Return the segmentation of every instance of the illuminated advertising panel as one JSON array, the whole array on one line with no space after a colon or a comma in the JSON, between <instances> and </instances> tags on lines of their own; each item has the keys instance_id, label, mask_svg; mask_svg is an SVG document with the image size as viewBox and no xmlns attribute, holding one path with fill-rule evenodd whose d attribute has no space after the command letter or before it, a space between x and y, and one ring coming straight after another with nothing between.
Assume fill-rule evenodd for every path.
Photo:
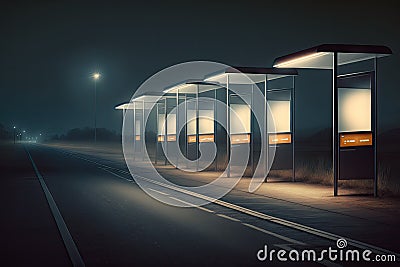
<instances>
[{"instance_id":1,"label":"illuminated advertising panel","mask_svg":"<svg viewBox=\"0 0 400 267\"><path fill-rule=\"evenodd\" d=\"M164 135L165 127L164 129L165 115L163 114L159 114L158 117L158 135Z\"/></svg>"},{"instance_id":2,"label":"illuminated advertising panel","mask_svg":"<svg viewBox=\"0 0 400 267\"><path fill-rule=\"evenodd\" d=\"M371 131L371 89L347 88L339 88L338 91L339 95L338 104L339 118L338 116L339 130L340 133L347 132L352 132Z\"/></svg>"},{"instance_id":3,"label":"illuminated advertising panel","mask_svg":"<svg viewBox=\"0 0 400 267\"><path fill-rule=\"evenodd\" d=\"M231 104L230 107L231 108L230 113L230 127L231 139L231 143L234 144L250 143L250 135L251 129L250 123L251 113L250 106L243 104Z\"/></svg>"},{"instance_id":4,"label":"illuminated advertising panel","mask_svg":"<svg viewBox=\"0 0 400 267\"><path fill-rule=\"evenodd\" d=\"M171 113L167 115L167 134L170 135L175 135L176 133L176 114Z\"/></svg>"},{"instance_id":5,"label":"illuminated advertising panel","mask_svg":"<svg viewBox=\"0 0 400 267\"><path fill-rule=\"evenodd\" d=\"M290 122L290 111L291 113L290 104L291 104L289 100L288 101L278 100L280 101L270 100L268 103L271 110L272 115L274 119L275 129L274 133L286 133L291 131Z\"/></svg>"},{"instance_id":6,"label":"illuminated advertising panel","mask_svg":"<svg viewBox=\"0 0 400 267\"><path fill-rule=\"evenodd\" d=\"M196 111L194 110L187 110L187 135L196 135Z\"/></svg>"},{"instance_id":7,"label":"illuminated advertising panel","mask_svg":"<svg viewBox=\"0 0 400 267\"><path fill-rule=\"evenodd\" d=\"M136 141L140 141L141 139L141 125L140 120L136 120L135 123L135 139Z\"/></svg>"}]
</instances>

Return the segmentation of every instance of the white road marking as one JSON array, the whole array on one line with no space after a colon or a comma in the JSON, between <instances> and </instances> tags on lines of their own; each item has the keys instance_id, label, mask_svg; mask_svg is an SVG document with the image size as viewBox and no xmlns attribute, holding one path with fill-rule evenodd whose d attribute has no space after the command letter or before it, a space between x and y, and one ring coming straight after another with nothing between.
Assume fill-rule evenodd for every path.
<instances>
[{"instance_id":1,"label":"white road marking","mask_svg":"<svg viewBox=\"0 0 400 267\"><path fill-rule=\"evenodd\" d=\"M251 224L245 223L241 223L246 226L264 233L275 237L285 241L288 242L295 244L302 245L306 245L306 243L290 238L273 232L269 231L259 227L255 226Z\"/></svg>"},{"instance_id":2,"label":"white road marking","mask_svg":"<svg viewBox=\"0 0 400 267\"><path fill-rule=\"evenodd\" d=\"M203 207L201 206L196 206L196 208L210 213L214 213L215 212L211 210Z\"/></svg>"},{"instance_id":3,"label":"white road marking","mask_svg":"<svg viewBox=\"0 0 400 267\"><path fill-rule=\"evenodd\" d=\"M231 220L232 221L239 222L241 221L237 219L223 214L216 214L217 216Z\"/></svg>"},{"instance_id":4,"label":"white road marking","mask_svg":"<svg viewBox=\"0 0 400 267\"><path fill-rule=\"evenodd\" d=\"M168 197L170 198L185 204L188 205L193 206L191 207L196 208L210 213L214 213L214 211L208 209L200 206L193 205L193 204L182 200L171 196Z\"/></svg>"},{"instance_id":5,"label":"white road marking","mask_svg":"<svg viewBox=\"0 0 400 267\"><path fill-rule=\"evenodd\" d=\"M169 194L156 190L148 187L147 189L158 193L164 195L169 195Z\"/></svg>"},{"instance_id":6,"label":"white road marking","mask_svg":"<svg viewBox=\"0 0 400 267\"><path fill-rule=\"evenodd\" d=\"M86 266L85 265L77 247L73 239L63 218L55 202L53 197L48 188L33 159L28 149L24 147L27 153L41 186L44 193L52 214L65 246L70 259L73 265L73 266L80 267Z\"/></svg>"},{"instance_id":7,"label":"white road marking","mask_svg":"<svg viewBox=\"0 0 400 267\"><path fill-rule=\"evenodd\" d=\"M112 174L117 177L125 180L130 182L134 182L132 181L134 180L126 178L117 174L113 172L108 169L104 168L100 168L99 166L99 169L103 170L111 174Z\"/></svg>"},{"instance_id":8,"label":"white road marking","mask_svg":"<svg viewBox=\"0 0 400 267\"><path fill-rule=\"evenodd\" d=\"M346 239L349 245L365 250L368 249L378 254L392 254L396 256L397 260L400 258L400 254L392 251L369 244L356 240L328 232L304 225L283 219L269 215L256 211L221 200L213 198L203 195L187 190L177 187L152 180L148 178L137 175L133 175L136 177L155 184L195 197L212 202L215 204L229 208L258 218L291 228L317 236L336 242L338 239L342 238ZM90 160L88 160L82 157L76 156L77 157L101 166L106 166L106 165ZM75 156L73 153L62 151L63 153ZM128 172L124 171L126 173L132 175ZM113 168L108 166L106 167Z\"/></svg>"}]
</instances>

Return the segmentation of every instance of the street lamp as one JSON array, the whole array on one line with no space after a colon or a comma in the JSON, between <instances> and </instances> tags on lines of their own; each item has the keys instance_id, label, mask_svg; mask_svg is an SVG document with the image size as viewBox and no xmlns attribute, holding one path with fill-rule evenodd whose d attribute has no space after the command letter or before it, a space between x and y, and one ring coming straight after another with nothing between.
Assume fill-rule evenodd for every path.
<instances>
[{"instance_id":1,"label":"street lamp","mask_svg":"<svg viewBox=\"0 0 400 267\"><path fill-rule=\"evenodd\" d=\"M96 131L97 131L96 111L97 101L96 97L97 93L97 79L98 81L101 75L99 74L101 73L97 73L97 72L93 74L92 77L94 81L94 87L95 91L94 96L94 140L96 144L97 139L97 135Z\"/></svg>"},{"instance_id":2,"label":"street lamp","mask_svg":"<svg viewBox=\"0 0 400 267\"><path fill-rule=\"evenodd\" d=\"M14 145L16 142L16 126L13 126L13 131Z\"/></svg>"}]
</instances>

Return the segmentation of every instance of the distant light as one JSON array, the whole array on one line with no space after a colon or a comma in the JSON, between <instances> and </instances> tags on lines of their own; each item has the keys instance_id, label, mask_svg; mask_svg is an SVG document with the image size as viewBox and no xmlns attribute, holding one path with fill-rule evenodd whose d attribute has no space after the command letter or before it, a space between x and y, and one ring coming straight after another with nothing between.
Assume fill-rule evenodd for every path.
<instances>
[{"instance_id":1,"label":"distant light","mask_svg":"<svg viewBox=\"0 0 400 267\"><path fill-rule=\"evenodd\" d=\"M23 130L23 134L24 133L27 131Z\"/></svg>"},{"instance_id":2,"label":"distant light","mask_svg":"<svg viewBox=\"0 0 400 267\"><path fill-rule=\"evenodd\" d=\"M12 127L15 129L16 129L16 126Z\"/></svg>"},{"instance_id":3,"label":"distant light","mask_svg":"<svg viewBox=\"0 0 400 267\"><path fill-rule=\"evenodd\" d=\"M41 136L43 134L40 133L39 135Z\"/></svg>"},{"instance_id":4,"label":"distant light","mask_svg":"<svg viewBox=\"0 0 400 267\"><path fill-rule=\"evenodd\" d=\"M98 80L100 77L101 76L100 73L94 73L93 75L93 79L96 80Z\"/></svg>"}]
</instances>

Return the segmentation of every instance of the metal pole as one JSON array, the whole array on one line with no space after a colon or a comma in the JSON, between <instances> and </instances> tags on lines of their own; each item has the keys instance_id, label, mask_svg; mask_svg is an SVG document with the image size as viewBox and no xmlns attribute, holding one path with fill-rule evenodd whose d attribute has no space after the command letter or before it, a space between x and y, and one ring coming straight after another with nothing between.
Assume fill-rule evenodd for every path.
<instances>
[{"instance_id":1,"label":"metal pole","mask_svg":"<svg viewBox=\"0 0 400 267\"><path fill-rule=\"evenodd\" d=\"M250 149L251 157L251 163L250 161L251 167L251 176L255 175L254 174L254 123L253 119L254 120L252 112L250 112L250 139L251 151ZM251 103L250 110L253 110L253 105L254 101L253 96L254 98L254 84L252 84L251 89Z\"/></svg>"},{"instance_id":2,"label":"metal pole","mask_svg":"<svg viewBox=\"0 0 400 267\"><path fill-rule=\"evenodd\" d=\"M188 122L187 107L187 94L185 94L184 99L185 117L184 124L185 122L185 148L186 162L187 162L186 166L187 168L189 167L188 162L189 162L188 157L189 159L188 150L188 129L187 131L188 126Z\"/></svg>"},{"instance_id":3,"label":"metal pole","mask_svg":"<svg viewBox=\"0 0 400 267\"><path fill-rule=\"evenodd\" d=\"M94 79L94 90L95 88L94 92L95 90L94 97L94 141L96 145L97 139L97 113L96 115L97 111L97 81L98 80Z\"/></svg>"},{"instance_id":4,"label":"metal pole","mask_svg":"<svg viewBox=\"0 0 400 267\"><path fill-rule=\"evenodd\" d=\"M198 171L199 163L199 85L197 85L196 88L196 171Z\"/></svg>"},{"instance_id":5,"label":"metal pole","mask_svg":"<svg viewBox=\"0 0 400 267\"><path fill-rule=\"evenodd\" d=\"M337 76L337 72L338 74L337 67L338 69L337 62L337 52L333 53L332 75L333 103L333 127L332 131L333 137L333 165L334 187L334 196L338 196L338 189L339 169L339 151L338 128L338 99Z\"/></svg>"},{"instance_id":6,"label":"metal pole","mask_svg":"<svg viewBox=\"0 0 400 267\"><path fill-rule=\"evenodd\" d=\"M374 157L373 155L374 167L374 197L378 197L378 176L377 155L377 146L378 124L377 108L378 102L378 85L377 81L378 77L377 75L378 67L378 59L376 56L374 59L374 84L373 93L374 91L373 97L374 95L373 104L373 122L374 127L373 138L373 149Z\"/></svg>"},{"instance_id":7,"label":"metal pole","mask_svg":"<svg viewBox=\"0 0 400 267\"><path fill-rule=\"evenodd\" d=\"M155 163L157 166L158 152L158 146L159 140L158 142L159 134L159 126L160 128L159 121L159 104L157 101L156 106L156 138L155 155Z\"/></svg>"},{"instance_id":8,"label":"metal pole","mask_svg":"<svg viewBox=\"0 0 400 267\"><path fill-rule=\"evenodd\" d=\"M176 139L176 144L178 151L176 151L177 158L176 163L176 168L178 168L178 164L180 151L179 138L179 132L180 134L179 127L179 93L179 89L177 89L176 94L176 129L175 133Z\"/></svg>"},{"instance_id":9,"label":"metal pole","mask_svg":"<svg viewBox=\"0 0 400 267\"><path fill-rule=\"evenodd\" d=\"M267 93L267 85L268 87L267 80L267 73L265 77L264 88L264 112L265 116L264 123L264 140L263 140L265 148L264 150L265 152L265 164L264 173L266 181L267 181L268 172L269 154L268 156L269 151L268 128L268 112Z\"/></svg>"},{"instance_id":10,"label":"metal pole","mask_svg":"<svg viewBox=\"0 0 400 267\"><path fill-rule=\"evenodd\" d=\"M229 100L229 74L227 74L226 93L226 108L227 128L227 138L226 142L227 148L226 146L227 160L227 176L229 179L230 175L230 119Z\"/></svg>"},{"instance_id":11,"label":"metal pole","mask_svg":"<svg viewBox=\"0 0 400 267\"><path fill-rule=\"evenodd\" d=\"M14 141L14 145L16 142L16 129L14 126L14 135L13 133Z\"/></svg>"},{"instance_id":12,"label":"metal pole","mask_svg":"<svg viewBox=\"0 0 400 267\"><path fill-rule=\"evenodd\" d=\"M145 102L143 99L142 114L142 127L141 140L140 140L142 144L142 148L143 160L145 160L145 125L146 127L145 122Z\"/></svg>"},{"instance_id":13,"label":"metal pole","mask_svg":"<svg viewBox=\"0 0 400 267\"><path fill-rule=\"evenodd\" d=\"M217 150L217 152L215 158L215 171L218 171L218 155L217 138L217 134L218 126L217 119L218 121L217 106L217 87L214 91L214 140L215 146Z\"/></svg>"},{"instance_id":14,"label":"metal pole","mask_svg":"<svg viewBox=\"0 0 400 267\"><path fill-rule=\"evenodd\" d=\"M135 160L136 150L136 102L133 102L133 160Z\"/></svg>"},{"instance_id":15,"label":"metal pole","mask_svg":"<svg viewBox=\"0 0 400 267\"><path fill-rule=\"evenodd\" d=\"M167 150L168 142L168 133L167 126L168 128L167 111L167 97L165 97L165 101L164 112L165 112L164 117L164 130L165 128L164 137L164 147L165 165L167 165L167 158L168 148Z\"/></svg>"},{"instance_id":16,"label":"metal pole","mask_svg":"<svg viewBox=\"0 0 400 267\"><path fill-rule=\"evenodd\" d=\"M294 182L296 181L295 162L295 76L292 76L292 83L293 81L292 87L292 91L291 89L292 95L291 99L292 105L292 147L292 181Z\"/></svg>"}]
</instances>

